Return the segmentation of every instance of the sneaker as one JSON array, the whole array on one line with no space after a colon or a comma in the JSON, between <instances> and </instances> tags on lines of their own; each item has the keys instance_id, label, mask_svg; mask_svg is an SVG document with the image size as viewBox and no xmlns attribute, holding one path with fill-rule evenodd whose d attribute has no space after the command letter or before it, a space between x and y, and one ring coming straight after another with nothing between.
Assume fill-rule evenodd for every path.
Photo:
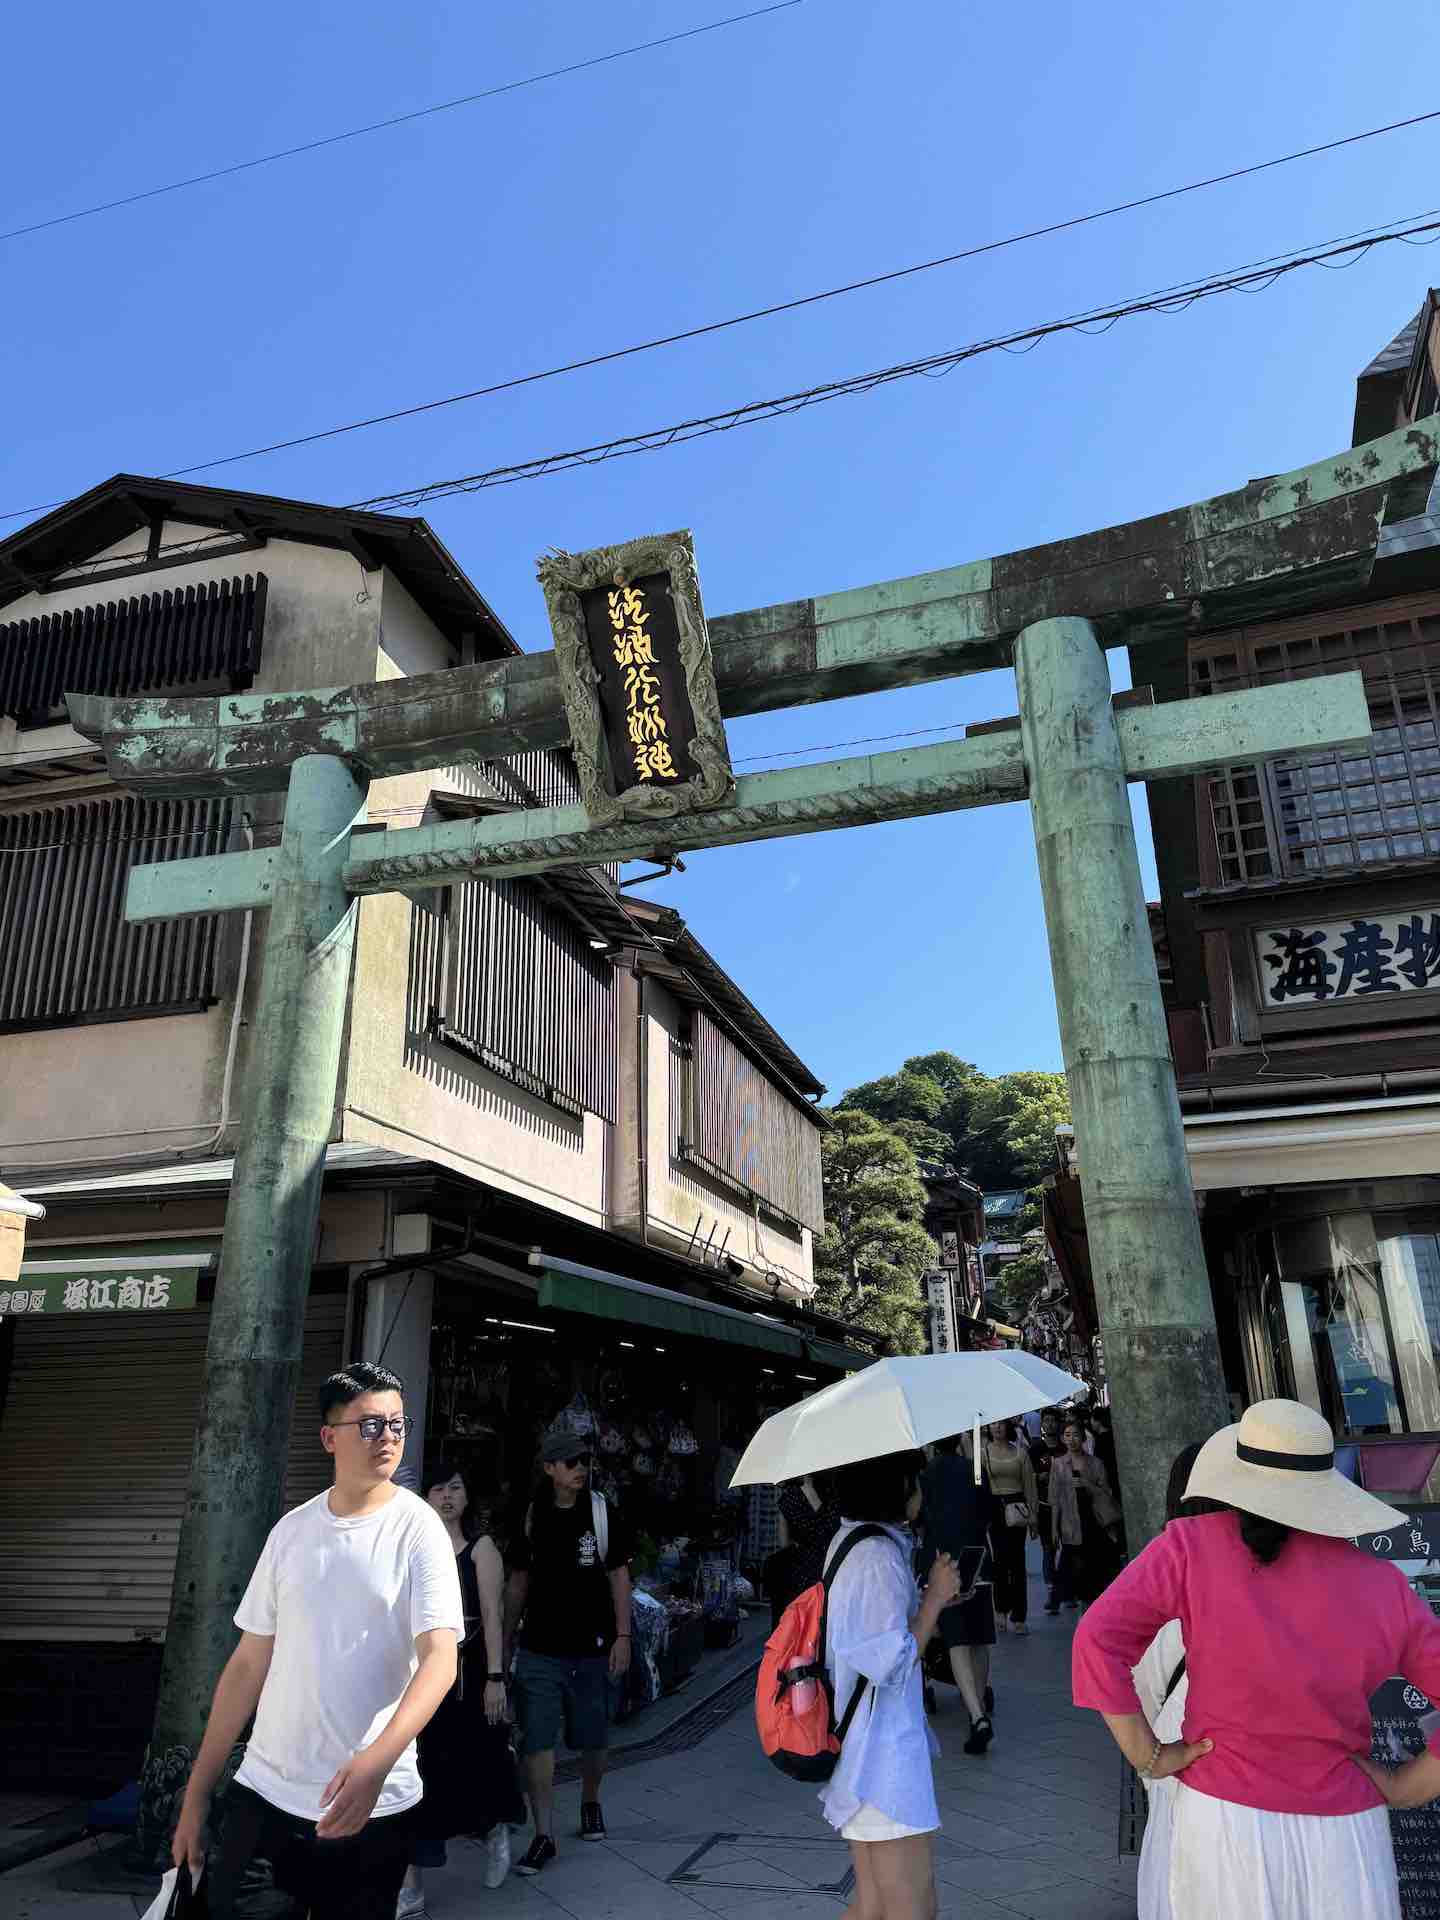
<instances>
[{"instance_id":1,"label":"sneaker","mask_svg":"<svg viewBox=\"0 0 1440 1920\"><path fill-rule=\"evenodd\" d=\"M1012 1620L1010 1628L1011 1633L1016 1636L1028 1636L1030 1630L1025 1622L1016 1622Z\"/></svg>"},{"instance_id":2,"label":"sneaker","mask_svg":"<svg viewBox=\"0 0 1440 1920\"><path fill-rule=\"evenodd\" d=\"M489 1889L498 1889L504 1882L509 1873L512 1861L510 1828L505 1822L499 1822L491 1831L485 1840L486 1864L484 1875L484 1885Z\"/></svg>"},{"instance_id":3,"label":"sneaker","mask_svg":"<svg viewBox=\"0 0 1440 1920\"><path fill-rule=\"evenodd\" d=\"M983 1692L983 1703L986 1716L993 1714L995 1703L995 1694L992 1686L987 1685Z\"/></svg>"},{"instance_id":4,"label":"sneaker","mask_svg":"<svg viewBox=\"0 0 1440 1920\"><path fill-rule=\"evenodd\" d=\"M582 1803L579 1836L583 1841L594 1842L605 1840L606 1828L601 1805L598 1801Z\"/></svg>"},{"instance_id":5,"label":"sneaker","mask_svg":"<svg viewBox=\"0 0 1440 1920\"><path fill-rule=\"evenodd\" d=\"M1047 1602L1044 1608L1044 1612L1048 1615L1058 1615L1060 1608L1059 1600L1053 1599Z\"/></svg>"},{"instance_id":6,"label":"sneaker","mask_svg":"<svg viewBox=\"0 0 1440 1920\"><path fill-rule=\"evenodd\" d=\"M976 1756L984 1754L993 1739L993 1728L988 1715L976 1721L972 1725L970 1733L963 1745L963 1751L968 1755Z\"/></svg>"},{"instance_id":7,"label":"sneaker","mask_svg":"<svg viewBox=\"0 0 1440 1920\"><path fill-rule=\"evenodd\" d=\"M396 1920L425 1920L427 1910L423 1884L419 1870L412 1867L408 1869L397 1900Z\"/></svg>"},{"instance_id":8,"label":"sneaker","mask_svg":"<svg viewBox=\"0 0 1440 1920\"><path fill-rule=\"evenodd\" d=\"M514 1871L521 1876L532 1877L538 1875L558 1857L558 1849L554 1840L550 1836L537 1834L523 1858L514 1864Z\"/></svg>"}]
</instances>

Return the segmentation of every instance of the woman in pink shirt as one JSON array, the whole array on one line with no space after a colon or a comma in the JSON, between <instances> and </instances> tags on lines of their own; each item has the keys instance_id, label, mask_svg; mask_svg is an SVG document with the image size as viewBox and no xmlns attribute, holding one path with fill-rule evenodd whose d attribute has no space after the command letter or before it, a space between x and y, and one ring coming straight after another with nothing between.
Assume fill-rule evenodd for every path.
<instances>
[{"instance_id":1,"label":"woman in pink shirt","mask_svg":"<svg viewBox=\"0 0 1440 1920\"><path fill-rule=\"evenodd\" d=\"M1227 1510L1172 1521L1096 1602L1077 1627L1073 1653L1074 1702L1101 1712L1122 1751L1147 1780L1183 1776L1174 1797L1168 1873L1148 1889L1140 1920L1297 1920L1332 1913L1347 1920L1400 1920L1386 1801L1414 1804L1440 1793L1440 1753L1431 1752L1390 1776L1370 1765L1370 1698L1384 1681L1397 1673L1440 1700L1440 1625L1397 1569L1356 1549L1353 1537L1403 1524L1405 1518L1336 1472L1332 1431L1320 1416L1295 1401L1258 1402L1203 1446L1188 1481L1187 1497L1218 1501ZM1161 1743L1141 1710L1131 1672L1163 1625L1175 1619L1183 1630L1189 1688L1181 1741Z\"/></svg>"}]
</instances>

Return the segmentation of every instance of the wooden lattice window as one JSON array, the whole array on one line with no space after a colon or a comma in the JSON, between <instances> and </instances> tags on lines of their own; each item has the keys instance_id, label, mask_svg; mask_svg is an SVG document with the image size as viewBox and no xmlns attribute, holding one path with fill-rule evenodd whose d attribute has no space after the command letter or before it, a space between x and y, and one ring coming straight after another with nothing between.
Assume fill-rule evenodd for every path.
<instances>
[{"instance_id":1,"label":"wooden lattice window","mask_svg":"<svg viewBox=\"0 0 1440 1920\"><path fill-rule=\"evenodd\" d=\"M231 798L155 801L122 794L0 812L0 1033L202 1008L213 1001L221 919L214 915L136 924L125 921L123 911L128 876L133 866L225 852L236 804Z\"/></svg>"},{"instance_id":2,"label":"wooden lattice window","mask_svg":"<svg viewBox=\"0 0 1440 1920\"><path fill-rule=\"evenodd\" d=\"M1363 673L1374 735L1370 748L1281 757L1253 765L1218 769L1202 777L1202 811L1208 815L1209 831L1201 835L1209 882L1230 885L1440 856L1440 596L1427 595L1312 620L1245 629L1196 641L1190 649L1190 688L1199 696L1355 669Z\"/></svg>"}]
</instances>

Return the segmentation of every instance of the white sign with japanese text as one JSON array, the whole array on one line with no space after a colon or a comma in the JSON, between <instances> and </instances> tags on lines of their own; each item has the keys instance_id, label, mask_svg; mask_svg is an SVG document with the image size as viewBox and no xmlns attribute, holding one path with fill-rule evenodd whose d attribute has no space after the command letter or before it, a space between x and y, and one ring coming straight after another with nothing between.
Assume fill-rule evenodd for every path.
<instances>
[{"instance_id":1,"label":"white sign with japanese text","mask_svg":"<svg viewBox=\"0 0 1440 1920\"><path fill-rule=\"evenodd\" d=\"M931 1351L938 1354L957 1351L957 1336L952 1273L945 1268L928 1272L926 1279L929 1314Z\"/></svg>"},{"instance_id":2,"label":"white sign with japanese text","mask_svg":"<svg viewBox=\"0 0 1440 1920\"><path fill-rule=\"evenodd\" d=\"M46 1277L42 1271L21 1272L22 1286L0 1289L0 1317L48 1313L147 1312L192 1308L196 1305L199 1266L156 1271L139 1264L135 1269L110 1269L61 1273Z\"/></svg>"},{"instance_id":3,"label":"white sign with japanese text","mask_svg":"<svg viewBox=\"0 0 1440 1920\"><path fill-rule=\"evenodd\" d=\"M1311 924L1258 930L1254 936L1262 1000L1268 1011L1383 995L1397 995L1440 986L1440 910L1421 909L1317 925Z\"/></svg>"}]
</instances>

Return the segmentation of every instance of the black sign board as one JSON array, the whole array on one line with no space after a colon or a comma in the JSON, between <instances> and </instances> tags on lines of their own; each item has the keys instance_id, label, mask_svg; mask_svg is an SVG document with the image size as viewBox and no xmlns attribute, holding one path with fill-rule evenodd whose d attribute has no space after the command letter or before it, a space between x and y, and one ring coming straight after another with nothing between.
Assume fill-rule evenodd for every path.
<instances>
[{"instance_id":1,"label":"black sign board","mask_svg":"<svg viewBox=\"0 0 1440 1920\"><path fill-rule=\"evenodd\" d=\"M608 750L610 786L617 795L643 785L662 787L690 779L698 772L689 749L697 728L679 650L679 628L669 575L656 573L621 585L601 586L579 595Z\"/></svg>"},{"instance_id":2,"label":"black sign board","mask_svg":"<svg viewBox=\"0 0 1440 1920\"><path fill-rule=\"evenodd\" d=\"M1386 1532L1359 1537L1354 1544L1377 1557L1389 1561L1415 1561L1429 1563L1440 1560L1440 1506L1429 1505L1409 1508L1407 1521Z\"/></svg>"},{"instance_id":3,"label":"black sign board","mask_svg":"<svg viewBox=\"0 0 1440 1920\"><path fill-rule=\"evenodd\" d=\"M570 725L581 803L593 828L624 820L666 820L731 804L736 792L690 535L682 530L579 554L553 552L537 566L555 638L555 666Z\"/></svg>"},{"instance_id":4,"label":"black sign board","mask_svg":"<svg viewBox=\"0 0 1440 1920\"><path fill-rule=\"evenodd\" d=\"M1389 1813L1399 1881L1402 1920L1440 1920L1440 1802L1416 1809ZM1372 1757L1380 1764L1394 1766L1423 1750L1440 1719L1426 1696L1400 1678L1387 1681L1372 1699Z\"/></svg>"}]
</instances>

